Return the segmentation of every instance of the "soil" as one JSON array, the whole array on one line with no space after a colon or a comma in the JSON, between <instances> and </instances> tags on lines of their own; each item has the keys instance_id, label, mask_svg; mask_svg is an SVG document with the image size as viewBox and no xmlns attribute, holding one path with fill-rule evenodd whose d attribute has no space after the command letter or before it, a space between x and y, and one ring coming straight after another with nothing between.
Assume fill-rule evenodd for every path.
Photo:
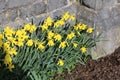
<instances>
[{"instance_id":1,"label":"soil","mask_svg":"<svg viewBox=\"0 0 120 80\"><path fill-rule=\"evenodd\" d=\"M80 65L80 64L76 66L77 67L73 70L68 74L68 73L63 75L62 77L66 80L120 80L120 47L117 49L111 54L104 57L102 57L96 60L89 60L86 65Z\"/></svg>"}]
</instances>

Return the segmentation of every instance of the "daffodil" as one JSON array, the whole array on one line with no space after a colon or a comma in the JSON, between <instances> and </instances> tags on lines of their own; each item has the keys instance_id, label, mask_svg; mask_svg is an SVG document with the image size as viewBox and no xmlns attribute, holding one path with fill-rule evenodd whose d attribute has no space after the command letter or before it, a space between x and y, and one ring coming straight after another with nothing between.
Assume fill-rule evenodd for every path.
<instances>
[{"instance_id":1,"label":"daffodil","mask_svg":"<svg viewBox=\"0 0 120 80\"><path fill-rule=\"evenodd\" d=\"M54 46L55 44L53 40L49 40L48 43L49 46Z\"/></svg>"},{"instance_id":2,"label":"daffodil","mask_svg":"<svg viewBox=\"0 0 120 80\"><path fill-rule=\"evenodd\" d=\"M62 20L59 20L54 23L54 27L56 28L60 26L63 26L65 23L65 21L61 19Z\"/></svg>"},{"instance_id":3,"label":"daffodil","mask_svg":"<svg viewBox=\"0 0 120 80\"><path fill-rule=\"evenodd\" d=\"M41 26L42 30L42 31L47 30L48 30L48 26L44 24Z\"/></svg>"},{"instance_id":4,"label":"daffodil","mask_svg":"<svg viewBox=\"0 0 120 80\"><path fill-rule=\"evenodd\" d=\"M70 17L70 20L74 21L75 19L75 18L72 14Z\"/></svg>"},{"instance_id":5,"label":"daffodil","mask_svg":"<svg viewBox=\"0 0 120 80\"><path fill-rule=\"evenodd\" d=\"M48 31L48 36L47 37L48 39L52 39L54 35L55 34L51 31Z\"/></svg>"},{"instance_id":6,"label":"daffodil","mask_svg":"<svg viewBox=\"0 0 120 80\"><path fill-rule=\"evenodd\" d=\"M1 41L4 37L4 36L1 32L0 34L0 39Z\"/></svg>"},{"instance_id":7,"label":"daffodil","mask_svg":"<svg viewBox=\"0 0 120 80\"><path fill-rule=\"evenodd\" d=\"M15 67L12 63L8 65L8 69L11 71L13 71L11 70L15 68Z\"/></svg>"},{"instance_id":8,"label":"daffodil","mask_svg":"<svg viewBox=\"0 0 120 80\"><path fill-rule=\"evenodd\" d=\"M48 25L46 26L51 26L53 21L51 17L48 17L44 22L44 24Z\"/></svg>"},{"instance_id":9,"label":"daffodil","mask_svg":"<svg viewBox=\"0 0 120 80\"><path fill-rule=\"evenodd\" d=\"M33 44L33 40L31 39L27 41L26 45L28 46L32 46Z\"/></svg>"},{"instance_id":10,"label":"daffodil","mask_svg":"<svg viewBox=\"0 0 120 80\"><path fill-rule=\"evenodd\" d=\"M43 42L39 42L38 45L38 49L43 50L44 50L45 46L44 47Z\"/></svg>"},{"instance_id":11,"label":"daffodil","mask_svg":"<svg viewBox=\"0 0 120 80\"><path fill-rule=\"evenodd\" d=\"M93 27L92 29L91 27L87 29L88 34L89 33L92 33L93 31Z\"/></svg>"},{"instance_id":12,"label":"daffodil","mask_svg":"<svg viewBox=\"0 0 120 80\"><path fill-rule=\"evenodd\" d=\"M3 48L5 52L8 52L10 49L10 42L8 41L4 43L3 44Z\"/></svg>"},{"instance_id":13,"label":"daffodil","mask_svg":"<svg viewBox=\"0 0 120 80\"><path fill-rule=\"evenodd\" d=\"M16 38L12 37L7 37L7 40L11 42L12 44L12 46L17 43Z\"/></svg>"},{"instance_id":14,"label":"daffodil","mask_svg":"<svg viewBox=\"0 0 120 80\"><path fill-rule=\"evenodd\" d=\"M24 26L24 30L29 31L31 28L31 23L26 24Z\"/></svg>"},{"instance_id":15,"label":"daffodil","mask_svg":"<svg viewBox=\"0 0 120 80\"><path fill-rule=\"evenodd\" d=\"M4 30L5 35L10 36L14 35L15 33L15 32L12 28L11 29L8 25Z\"/></svg>"},{"instance_id":16,"label":"daffodil","mask_svg":"<svg viewBox=\"0 0 120 80\"><path fill-rule=\"evenodd\" d=\"M8 54L6 54L4 59L4 63L7 67L7 65L12 63L12 59L10 55Z\"/></svg>"},{"instance_id":17,"label":"daffodil","mask_svg":"<svg viewBox=\"0 0 120 80\"><path fill-rule=\"evenodd\" d=\"M34 30L35 32L37 28L35 25L31 25L31 27L29 31L31 34Z\"/></svg>"},{"instance_id":18,"label":"daffodil","mask_svg":"<svg viewBox=\"0 0 120 80\"><path fill-rule=\"evenodd\" d=\"M65 41L64 41L60 43L59 48L65 48L67 45Z\"/></svg>"},{"instance_id":19,"label":"daffodil","mask_svg":"<svg viewBox=\"0 0 120 80\"><path fill-rule=\"evenodd\" d=\"M54 38L56 39L54 40L61 41L62 37L60 34L55 34Z\"/></svg>"},{"instance_id":20,"label":"daffodil","mask_svg":"<svg viewBox=\"0 0 120 80\"><path fill-rule=\"evenodd\" d=\"M54 27L56 28L60 26L59 22L58 21L54 23Z\"/></svg>"},{"instance_id":21,"label":"daffodil","mask_svg":"<svg viewBox=\"0 0 120 80\"><path fill-rule=\"evenodd\" d=\"M23 41L19 41L15 44L19 47L23 46L24 42Z\"/></svg>"},{"instance_id":22,"label":"daffodil","mask_svg":"<svg viewBox=\"0 0 120 80\"><path fill-rule=\"evenodd\" d=\"M81 30L85 30L87 27L87 25L83 24L79 26L80 31Z\"/></svg>"},{"instance_id":23,"label":"daffodil","mask_svg":"<svg viewBox=\"0 0 120 80\"><path fill-rule=\"evenodd\" d=\"M0 38L0 49L2 47L3 43L3 42Z\"/></svg>"},{"instance_id":24,"label":"daffodil","mask_svg":"<svg viewBox=\"0 0 120 80\"><path fill-rule=\"evenodd\" d=\"M67 35L67 39L69 39L69 40L73 38L75 35L74 31L73 33L72 31L71 33Z\"/></svg>"},{"instance_id":25,"label":"daffodil","mask_svg":"<svg viewBox=\"0 0 120 80\"><path fill-rule=\"evenodd\" d=\"M15 35L17 36L15 37L21 37L27 34L25 30L23 29L19 29L21 30L17 30Z\"/></svg>"},{"instance_id":26,"label":"daffodil","mask_svg":"<svg viewBox=\"0 0 120 80\"><path fill-rule=\"evenodd\" d=\"M15 48L11 48L9 52L10 55L17 55L17 52Z\"/></svg>"},{"instance_id":27,"label":"daffodil","mask_svg":"<svg viewBox=\"0 0 120 80\"><path fill-rule=\"evenodd\" d=\"M66 13L62 15L62 19L64 20L68 20L70 16L68 12L66 12Z\"/></svg>"},{"instance_id":28,"label":"daffodil","mask_svg":"<svg viewBox=\"0 0 120 80\"><path fill-rule=\"evenodd\" d=\"M29 23L24 25L24 29L25 31L29 31L31 33L37 29L37 27L36 26L31 24L32 23Z\"/></svg>"},{"instance_id":29,"label":"daffodil","mask_svg":"<svg viewBox=\"0 0 120 80\"><path fill-rule=\"evenodd\" d=\"M79 49L82 51L80 52L85 53L87 51L86 47L83 47Z\"/></svg>"},{"instance_id":30,"label":"daffodil","mask_svg":"<svg viewBox=\"0 0 120 80\"><path fill-rule=\"evenodd\" d=\"M65 24L64 19L63 21L62 19L58 21L59 25L62 26Z\"/></svg>"},{"instance_id":31,"label":"daffodil","mask_svg":"<svg viewBox=\"0 0 120 80\"><path fill-rule=\"evenodd\" d=\"M74 28L74 30L78 30L79 28L79 27L75 25Z\"/></svg>"},{"instance_id":32,"label":"daffodil","mask_svg":"<svg viewBox=\"0 0 120 80\"><path fill-rule=\"evenodd\" d=\"M73 43L73 47L75 48L79 45L77 43Z\"/></svg>"},{"instance_id":33,"label":"daffodil","mask_svg":"<svg viewBox=\"0 0 120 80\"><path fill-rule=\"evenodd\" d=\"M61 59L59 59L57 63L57 65L62 66L64 65L64 61Z\"/></svg>"}]
</instances>

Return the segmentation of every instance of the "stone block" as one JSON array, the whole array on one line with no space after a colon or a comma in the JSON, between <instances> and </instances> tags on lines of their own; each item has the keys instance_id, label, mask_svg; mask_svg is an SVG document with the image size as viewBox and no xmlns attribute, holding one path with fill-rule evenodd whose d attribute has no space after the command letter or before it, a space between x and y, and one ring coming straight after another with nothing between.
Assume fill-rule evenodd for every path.
<instances>
[{"instance_id":1,"label":"stone block","mask_svg":"<svg viewBox=\"0 0 120 80\"><path fill-rule=\"evenodd\" d=\"M115 25L120 27L120 15L117 16L113 18L113 19L115 23Z\"/></svg>"},{"instance_id":2,"label":"stone block","mask_svg":"<svg viewBox=\"0 0 120 80\"><path fill-rule=\"evenodd\" d=\"M118 3L120 3L120 0L118 0Z\"/></svg>"},{"instance_id":3,"label":"stone block","mask_svg":"<svg viewBox=\"0 0 120 80\"><path fill-rule=\"evenodd\" d=\"M115 27L115 22L113 18L109 18L102 21L102 26L104 31L109 31L109 29L113 28L114 25Z\"/></svg>"},{"instance_id":4,"label":"stone block","mask_svg":"<svg viewBox=\"0 0 120 80\"><path fill-rule=\"evenodd\" d=\"M28 5L29 5L35 2L37 0L7 0L7 4L8 8L12 8L21 6Z\"/></svg>"},{"instance_id":5,"label":"stone block","mask_svg":"<svg viewBox=\"0 0 120 80\"><path fill-rule=\"evenodd\" d=\"M26 18L39 15L45 13L47 10L47 6L46 8L47 5L43 2L39 2L41 3L37 3L33 5L27 7L23 7L19 9L20 15L19 14L20 18Z\"/></svg>"},{"instance_id":6,"label":"stone block","mask_svg":"<svg viewBox=\"0 0 120 80\"><path fill-rule=\"evenodd\" d=\"M5 0L0 0L0 14L3 10L4 12L5 6L6 8L6 4Z\"/></svg>"},{"instance_id":7,"label":"stone block","mask_svg":"<svg viewBox=\"0 0 120 80\"><path fill-rule=\"evenodd\" d=\"M18 13L17 9L12 9L14 10L9 10L5 12L5 16L7 19L8 20L13 21L18 17Z\"/></svg>"},{"instance_id":8,"label":"stone block","mask_svg":"<svg viewBox=\"0 0 120 80\"><path fill-rule=\"evenodd\" d=\"M90 8L97 10L102 9L106 7L110 7L116 5L117 4L117 0L83 0L84 5Z\"/></svg>"},{"instance_id":9,"label":"stone block","mask_svg":"<svg viewBox=\"0 0 120 80\"><path fill-rule=\"evenodd\" d=\"M83 2L81 3L88 7L96 10L100 9L104 6L101 5L103 5L103 1L101 0L84 0L80 1Z\"/></svg>"},{"instance_id":10,"label":"stone block","mask_svg":"<svg viewBox=\"0 0 120 80\"><path fill-rule=\"evenodd\" d=\"M66 5L67 5L67 0L48 0L48 11L50 11L54 10L58 8L60 8Z\"/></svg>"},{"instance_id":11,"label":"stone block","mask_svg":"<svg viewBox=\"0 0 120 80\"><path fill-rule=\"evenodd\" d=\"M15 9L13 10L8 10L3 13L0 14L0 24L3 24L8 23L12 21L16 21L14 20L18 17L17 10Z\"/></svg>"},{"instance_id":12,"label":"stone block","mask_svg":"<svg viewBox=\"0 0 120 80\"><path fill-rule=\"evenodd\" d=\"M97 15L98 18L96 19L100 19L103 20L113 16L112 14L113 12L111 8L103 8L105 9L100 10Z\"/></svg>"},{"instance_id":13,"label":"stone block","mask_svg":"<svg viewBox=\"0 0 120 80\"><path fill-rule=\"evenodd\" d=\"M42 2L34 4L31 8L32 14L39 15L46 12L47 10L47 4L46 6L45 2Z\"/></svg>"},{"instance_id":14,"label":"stone block","mask_svg":"<svg viewBox=\"0 0 120 80\"><path fill-rule=\"evenodd\" d=\"M115 5L117 6L112 7L112 12L114 16L120 15L120 5Z\"/></svg>"},{"instance_id":15,"label":"stone block","mask_svg":"<svg viewBox=\"0 0 120 80\"><path fill-rule=\"evenodd\" d=\"M0 15L0 25L2 25L6 20L5 15L6 14L2 13Z\"/></svg>"},{"instance_id":16,"label":"stone block","mask_svg":"<svg viewBox=\"0 0 120 80\"><path fill-rule=\"evenodd\" d=\"M118 3L117 0L103 0L103 5L104 9L106 7L111 7L117 4Z\"/></svg>"},{"instance_id":17,"label":"stone block","mask_svg":"<svg viewBox=\"0 0 120 80\"><path fill-rule=\"evenodd\" d=\"M78 22L81 21L87 24L90 24L90 26L93 26L94 22L96 22L97 18L96 20L97 17L95 16L97 16L95 11L90 9L83 6L78 6L77 12L78 10L77 14L77 18Z\"/></svg>"},{"instance_id":18,"label":"stone block","mask_svg":"<svg viewBox=\"0 0 120 80\"><path fill-rule=\"evenodd\" d=\"M69 6L68 6L61 10L64 12L68 12L67 11L70 13L75 15L77 12L77 4L73 4Z\"/></svg>"}]
</instances>

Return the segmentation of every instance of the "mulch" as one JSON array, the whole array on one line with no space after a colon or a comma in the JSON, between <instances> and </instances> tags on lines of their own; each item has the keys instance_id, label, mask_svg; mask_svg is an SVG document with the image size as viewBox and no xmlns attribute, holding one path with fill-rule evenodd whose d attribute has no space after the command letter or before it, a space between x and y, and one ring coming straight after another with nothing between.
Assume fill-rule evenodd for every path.
<instances>
[{"instance_id":1,"label":"mulch","mask_svg":"<svg viewBox=\"0 0 120 80\"><path fill-rule=\"evenodd\" d=\"M65 74L60 77L62 77L66 80L120 80L120 47L117 49L111 54L104 57L102 57L96 60L89 60L86 65L84 65L78 64L74 70L73 70L69 73Z\"/></svg>"}]
</instances>

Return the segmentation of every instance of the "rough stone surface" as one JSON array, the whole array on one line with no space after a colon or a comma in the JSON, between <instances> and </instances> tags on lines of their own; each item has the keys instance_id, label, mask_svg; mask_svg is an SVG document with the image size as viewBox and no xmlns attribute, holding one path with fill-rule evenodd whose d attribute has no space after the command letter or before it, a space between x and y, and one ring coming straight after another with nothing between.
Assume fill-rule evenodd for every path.
<instances>
[{"instance_id":1,"label":"rough stone surface","mask_svg":"<svg viewBox=\"0 0 120 80\"><path fill-rule=\"evenodd\" d=\"M27 7L24 8L23 6L20 10L20 17L22 18L26 18L38 15L45 13L47 10L46 4L43 2L39 3L37 3L31 6Z\"/></svg>"},{"instance_id":2,"label":"rough stone surface","mask_svg":"<svg viewBox=\"0 0 120 80\"><path fill-rule=\"evenodd\" d=\"M101 9L103 6L103 1L101 0L82 0L85 5L91 8L96 9Z\"/></svg>"},{"instance_id":3,"label":"rough stone surface","mask_svg":"<svg viewBox=\"0 0 120 80\"><path fill-rule=\"evenodd\" d=\"M96 10L99 9L101 9L105 7L110 7L115 5L116 3L117 5L117 0L83 0L83 3L87 6Z\"/></svg>"},{"instance_id":4,"label":"rough stone surface","mask_svg":"<svg viewBox=\"0 0 120 80\"><path fill-rule=\"evenodd\" d=\"M21 6L33 4L32 3L36 1L34 0L7 0L8 2L7 1L8 8L12 8Z\"/></svg>"},{"instance_id":5,"label":"rough stone surface","mask_svg":"<svg viewBox=\"0 0 120 80\"><path fill-rule=\"evenodd\" d=\"M114 0L101 0L102 1L102 7L100 8L98 4L99 9L95 9L97 8L93 6L93 2L95 5L95 0L84 0L84 4L82 6L78 6L77 11L78 11L77 14L78 21L85 23L88 25L92 26L96 28L97 29L96 34L97 35L101 33L102 33L102 40L104 41L99 42L96 47L92 51L93 58L96 58L107 55L108 53L112 53L115 49L116 48L120 46L120 30L119 32L120 28L120 4L118 2L120 1ZM97 1L101 1L99 0L97 0ZM95 26L94 25L95 23Z\"/></svg>"},{"instance_id":6,"label":"rough stone surface","mask_svg":"<svg viewBox=\"0 0 120 80\"><path fill-rule=\"evenodd\" d=\"M120 0L118 0L118 3L120 3Z\"/></svg>"},{"instance_id":7,"label":"rough stone surface","mask_svg":"<svg viewBox=\"0 0 120 80\"><path fill-rule=\"evenodd\" d=\"M5 15L6 14L2 13L0 15L0 25L2 25L6 20Z\"/></svg>"},{"instance_id":8,"label":"rough stone surface","mask_svg":"<svg viewBox=\"0 0 120 80\"><path fill-rule=\"evenodd\" d=\"M67 5L67 0L48 0L48 11L51 11L64 6Z\"/></svg>"},{"instance_id":9,"label":"rough stone surface","mask_svg":"<svg viewBox=\"0 0 120 80\"><path fill-rule=\"evenodd\" d=\"M4 11L6 4L5 0L0 0L0 14L3 10Z\"/></svg>"},{"instance_id":10,"label":"rough stone surface","mask_svg":"<svg viewBox=\"0 0 120 80\"><path fill-rule=\"evenodd\" d=\"M5 15L7 19L7 20L12 21L13 21L17 18L18 14L17 10L15 9L11 10L6 11Z\"/></svg>"},{"instance_id":11,"label":"rough stone surface","mask_svg":"<svg viewBox=\"0 0 120 80\"><path fill-rule=\"evenodd\" d=\"M17 18L18 14L17 15L17 10L13 9L14 10L8 10L5 12L0 14L0 24L5 24L15 20Z\"/></svg>"}]
</instances>

